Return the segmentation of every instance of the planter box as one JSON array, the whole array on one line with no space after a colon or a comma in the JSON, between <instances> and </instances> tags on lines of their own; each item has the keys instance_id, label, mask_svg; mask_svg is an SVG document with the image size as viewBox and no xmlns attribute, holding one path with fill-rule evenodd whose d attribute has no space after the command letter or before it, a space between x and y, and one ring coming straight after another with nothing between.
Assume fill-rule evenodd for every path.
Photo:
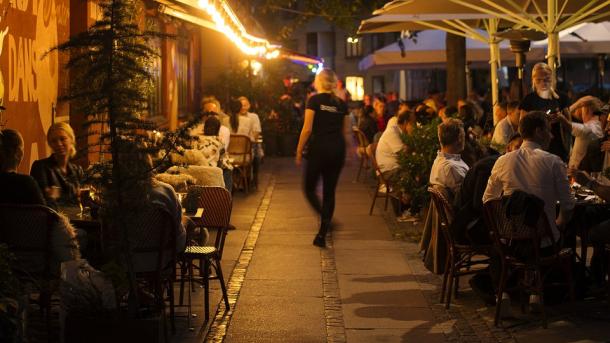
<instances>
[{"instance_id":1,"label":"planter box","mask_svg":"<svg viewBox=\"0 0 610 343\"><path fill-rule=\"evenodd\" d=\"M131 343L135 342L158 343L166 342L164 335L165 317L161 314L143 319L137 319L129 318L127 315L121 314L114 317L81 317L72 315L68 315L65 320L64 333L64 343L80 343L84 342L93 343Z\"/></svg>"}]
</instances>

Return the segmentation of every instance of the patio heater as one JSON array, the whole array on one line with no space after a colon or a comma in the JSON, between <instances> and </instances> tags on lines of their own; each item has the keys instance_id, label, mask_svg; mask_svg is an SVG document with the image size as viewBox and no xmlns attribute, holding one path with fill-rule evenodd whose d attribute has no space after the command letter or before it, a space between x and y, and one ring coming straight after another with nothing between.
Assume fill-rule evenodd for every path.
<instances>
[{"instance_id":1,"label":"patio heater","mask_svg":"<svg viewBox=\"0 0 610 343\"><path fill-rule=\"evenodd\" d=\"M526 53L530 51L531 41L543 40L547 37L544 33L532 30L508 30L496 34L497 37L510 40L510 49L515 55L515 63L518 71L519 89L519 97L521 100L525 96L523 74L524 76L524 70L526 63Z\"/></svg>"}]
</instances>

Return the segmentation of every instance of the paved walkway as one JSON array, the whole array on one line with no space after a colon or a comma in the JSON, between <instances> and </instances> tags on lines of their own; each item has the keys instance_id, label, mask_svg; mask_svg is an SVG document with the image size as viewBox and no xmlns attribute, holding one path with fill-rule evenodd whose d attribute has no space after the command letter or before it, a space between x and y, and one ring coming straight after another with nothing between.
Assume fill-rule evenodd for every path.
<instances>
[{"instance_id":1,"label":"paved walkway","mask_svg":"<svg viewBox=\"0 0 610 343\"><path fill-rule=\"evenodd\" d=\"M550 308L549 330L542 329L534 317L524 317L520 320L508 321L502 330L492 326L492 309L485 307L468 288L468 282L463 282L461 296L448 312L438 301L439 276L429 273L423 266L415 243L408 237L416 237L421 228L410 224L398 226L390 213L377 208L372 216L367 215L371 199L371 183L354 183L355 168L353 164L345 169L339 184L335 217L340 225L333 233L327 249L319 249L311 244L318 225L315 214L309 208L302 194L300 174L290 159L266 159L259 190L248 195L236 193L232 221L238 229L229 233L222 264L229 284L231 310L225 313L215 281L212 299L216 316L203 331L187 331L184 321L179 321L178 334L173 341L188 342L417 342L596 342L610 341L610 326L606 325L610 315L605 302L597 301L582 302L575 305ZM195 318L194 327L201 325L201 318ZM200 303L194 310L201 315ZM201 299L197 292L194 299Z\"/></svg>"}]
</instances>

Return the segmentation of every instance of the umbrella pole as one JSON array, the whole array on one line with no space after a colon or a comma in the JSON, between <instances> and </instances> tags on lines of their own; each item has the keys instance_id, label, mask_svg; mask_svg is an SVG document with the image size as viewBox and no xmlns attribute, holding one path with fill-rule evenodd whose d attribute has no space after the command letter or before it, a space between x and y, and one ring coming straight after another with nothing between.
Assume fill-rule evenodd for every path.
<instances>
[{"instance_id":1,"label":"umbrella pole","mask_svg":"<svg viewBox=\"0 0 610 343\"><path fill-rule=\"evenodd\" d=\"M497 48L498 50L498 43L495 41L489 44L490 52L490 72L491 84L492 100L492 104L495 105L498 103L499 92L498 85L498 60L499 58Z\"/></svg>"},{"instance_id":2,"label":"umbrella pole","mask_svg":"<svg viewBox=\"0 0 610 343\"><path fill-rule=\"evenodd\" d=\"M559 49L559 39L558 32L556 28L557 20L556 16L557 12L557 0L547 0L547 25L548 45L548 49L547 62L552 71L552 82L553 88L556 88L556 76L557 60Z\"/></svg>"}]
</instances>

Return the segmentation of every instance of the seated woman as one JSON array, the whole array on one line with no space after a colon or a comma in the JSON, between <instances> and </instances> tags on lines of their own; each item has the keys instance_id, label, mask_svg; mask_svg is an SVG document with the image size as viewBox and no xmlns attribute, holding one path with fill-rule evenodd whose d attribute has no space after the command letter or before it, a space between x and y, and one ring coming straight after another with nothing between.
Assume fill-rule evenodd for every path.
<instances>
[{"instance_id":1,"label":"seated woman","mask_svg":"<svg viewBox=\"0 0 610 343\"><path fill-rule=\"evenodd\" d=\"M47 133L47 141L53 152L51 156L45 159L35 161L32 166L30 174L37 182L45 197L48 205L54 209L61 205L66 206L76 206L79 204L78 199L78 194L80 185L83 180L83 172L81 167L69 161L76 153L74 132L68 123L62 123L52 124Z\"/></svg>"},{"instance_id":2,"label":"seated woman","mask_svg":"<svg viewBox=\"0 0 610 343\"><path fill-rule=\"evenodd\" d=\"M33 204L46 205L46 202L35 180L29 175L18 174L16 171L23 157L24 151L24 142L19 132L12 129L5 129L0 131L0 189L3 189L0 193L0 203L25 204Z\"/></svg>"}]
</instances>

